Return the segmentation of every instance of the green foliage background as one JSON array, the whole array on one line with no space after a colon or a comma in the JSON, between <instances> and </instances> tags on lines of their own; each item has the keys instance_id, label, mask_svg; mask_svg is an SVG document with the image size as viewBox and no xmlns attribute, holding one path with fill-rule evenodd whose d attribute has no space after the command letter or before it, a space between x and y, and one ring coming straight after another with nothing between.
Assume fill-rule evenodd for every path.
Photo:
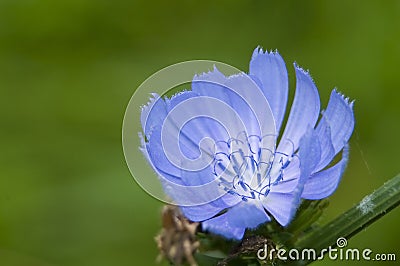
<instances>
[{"instance_id":1,"label":"green foliage background","mask_svg":"<svg viewBox=\"0 0 400 266\"><path fill-rule=\"evenodd\" d=\"M118 265L154 265L157 252L153 238L160 227L159 213L162 204L144 193L134 181L125 165L121 142L121 126L125 108L133 92L149 75L170 64L191 59L209 59L221 61L246 70L253 49L258 45L268 49L278 49L286 60L293 87L294 73L290 63L294 61L309 69L320 91L323 107L327 103L330 91L334 86L351 98L355 99L356 129L351 141L351 160L347 171L322 222L326 222L358 202L365 195L399 172L400 129L399 116L400 79L398 74L400 58L400 1L193 1L172 1L38 0L0 0L0 265ZM400 210L394 211L348 242L351 248L370 248L376 252L397 253L400 246L398 223ZM364 262L338 262L342 265L364 265Z\"/></svg>"}]
</instances>

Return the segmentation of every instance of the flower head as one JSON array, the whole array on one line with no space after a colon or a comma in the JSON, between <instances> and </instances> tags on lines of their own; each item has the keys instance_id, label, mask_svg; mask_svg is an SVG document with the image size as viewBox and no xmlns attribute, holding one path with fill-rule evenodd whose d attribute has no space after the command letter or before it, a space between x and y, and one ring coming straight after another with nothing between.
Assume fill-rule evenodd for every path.
<instances>
[{"instance_id":1,"label":"flower head","mask_svg":"<svg viewBox=\"0 0 400 266\"><path fill-rule=\"evenodd\" d=\"M353 103L335 90L332 91L328 105L320 117L320 101L318 91L309 74L295 64L296 82L296 90L294 99L285 128L281 129L285 114L288 95L288 78L285 64L278 52L266 52L258 48L254 51L250 64L249 74L241 73L227 77L216 69L193 78L191 90L179 93L170 98L162 98L155 94L150 101L142 110L141 121L143 128L142 145L141 149L151 165L158 175L167 195L171 197L189 220L202 223L203 229L232 239L242 239L246 228L254 228L274 218L282 226L288 225L293 218L302 198L307 199L320 199L330 196L336 189L348 161L348 149L347 144L354 127ZM341 152L341 158L334 165L332 162Z\"/></svg>"}]
</instances>

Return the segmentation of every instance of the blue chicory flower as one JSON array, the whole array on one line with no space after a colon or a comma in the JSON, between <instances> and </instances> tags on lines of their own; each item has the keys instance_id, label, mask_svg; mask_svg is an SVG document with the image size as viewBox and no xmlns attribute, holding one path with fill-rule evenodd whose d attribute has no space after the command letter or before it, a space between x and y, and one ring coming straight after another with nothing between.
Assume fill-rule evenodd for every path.
<instances>
[{"instance_id":1,"label":"blue chicory flower","mask_svg":"<svg viewBox=\"0 0 400 266\"><path fill-rule=\"evenodd\" d=\"M141 121L143 128L142 145L141 149L162 182L165 191L180 207L184 215L191 221L201 222L204 230L232 239L241 239L247 228L253 229L263 223L271 221L272 216L281 226L287 226L293 218L302 198L314 200L329 197L336 189L348 161L348 142L354 127L353 103L335 90L332 91L328 105L320 117L320 101L318 91L309 74L295 64L296 82L296 91L285 129L279 134L285 114L288 95L288 78L285 64L278 52L265 52L257 47L252 55L249 74L243 73L227 77L217 70L194 77L191 90L182 92L170 98L162 98L154 93L151 100L142 110ZM333 165L332 161L341 152L341 159Z\"/></svg>"}]
</instances>

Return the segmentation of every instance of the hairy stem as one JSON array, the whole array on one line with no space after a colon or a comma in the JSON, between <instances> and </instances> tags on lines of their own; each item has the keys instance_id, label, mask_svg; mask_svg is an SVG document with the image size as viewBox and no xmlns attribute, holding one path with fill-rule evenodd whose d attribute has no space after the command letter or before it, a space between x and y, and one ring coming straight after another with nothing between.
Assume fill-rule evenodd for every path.
<instances>
[{"instance_id":1,"label":"hairy stem","mask_svg":"<svg viewBox=\"0 0 400 266\"><path fill-rule=\"evenodd\" d=\"M388 181L378 189L365 197L361 202L324 226L316 229L297 241L296 245L299 249L306 248L312 248L319 252L323 249L332 246L332 247L336 246L336 240L340 237L344 237L348 239L367 227L374 222L390 212L400 204L400 174L399 174ZM293 261L288 264L295 265L306 265L312 262L311 259L307 261Z\"/></svg>"}]
</instances>

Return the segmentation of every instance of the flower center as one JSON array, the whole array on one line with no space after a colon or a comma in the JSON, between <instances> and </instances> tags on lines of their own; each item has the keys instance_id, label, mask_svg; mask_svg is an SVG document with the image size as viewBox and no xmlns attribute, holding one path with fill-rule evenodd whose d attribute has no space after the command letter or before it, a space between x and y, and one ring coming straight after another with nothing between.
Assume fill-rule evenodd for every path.
<instances>
[{"instance_id":1,"label":"flower center","mask_svg":"<svg viewBox=\"0 0 400 266\"><path fill-rule=\"evenodd\" d=\"M231 194L241 197L244 202L250 199L260 199L267 196L270 191L271 187L279 183L283 178L283 170L286 168L290 161L287 155L280 155L280 160L276 162L277 157L275 151L262 146L263 138L271 138L271 136L266 136L262 137L254 135L248 136L243 133L236 138L232 138L226 141L219 141L216 143L217 149L214 157L213 174L220 180L219 185L226 191Z\"/></svg>"}]
</instances>

